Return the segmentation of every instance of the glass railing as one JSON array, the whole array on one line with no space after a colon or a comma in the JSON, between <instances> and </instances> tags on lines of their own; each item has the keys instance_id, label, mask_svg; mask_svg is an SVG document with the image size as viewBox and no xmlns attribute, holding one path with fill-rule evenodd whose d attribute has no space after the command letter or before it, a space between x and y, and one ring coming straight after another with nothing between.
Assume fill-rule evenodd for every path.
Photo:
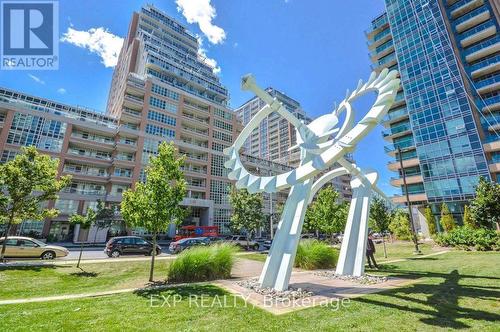
<instances>
[{"instance_id":1,"label":"glass railing","mask_svg":"<svg viewBox=\"0 0 500 332\"><path fill-rule=\"evenodd\" d=\"M495 104L500 103L500 95L497 95L492 97L486 98L484 99L482 103L483 107L488 106L494 105Z\"/></svg>"},{"instance_id":2,"label":"glass railing","mask_svg":"<svg viewBox=\"0 0 500 332\"><path fill-rule=\"evenodd\" d=\"M96 136L91 134L91 135L85 133L77 132L72 132L71 135L71 137L83 139L90 141L101 143L109 144L113 144L114 142L112 138L108 138Z\"/></svg>"},{"instance_id":3,"label":"glass railing","mask_svg":"<svg viewBox=\"0 0 500 332\"><path fill-rule=\"evenodd\" d=\"M390 136L401 133L412 129L409 123L404 123L402 124L398 125L382 131L382 133L384 137Z\"/></svg>"},{"instance_id":4,"label":"glass railing","mask_svg":"<svg viewBox=\"0 0 500 332\"><path fill-rule=\"evenodd\" d=\"M102 177L107 177L108 175L107 171L96 169L90 169L84 170L86 169L80 170L76 169L75 167L71 167L65 166L64 168L64 172L72 173L74 174L91 176Z\"/></svg>"},{"instance_id":5,"label":"glass railing","mask_svg":"<svg viewBox=\"0 0 500 332\"><path fill-rule=\"evenodd\" d=\"M478 89L482 88L483 87L488 86L492 84L500 82L500 74L498 74L496 75L491 77L487 79L479 81L474 83L475 88Z\"/></svg>"},{"instance_id":6,"label":"glass railing","mask_svg":"<svg viewBox=\"0 0 500 332\"><path fill-rule=\"evenodd\" d=\"M137 142L135 140L131 140L124 138L120 138L120 141L119 139L118 143L126 145L135 146Z\"/></svg>"},{"instance_id":7,"label":"glass railing","mask_svg":"<svg viewBox=\"0 0 500 332\"><path fill-rule=\"evenodd\" d=\"M139 111L134 110L127 108L123 108L123 113L129 114L135 116L139 117L141 116L141 112Z\"/></svg>"},{"instance_id":8,"label":"glass railing","mask_svg":"<svg viewBox=\"0 0 500 332\"><path fill-rule=\"evenodd\" d=\"M412 137L411 138L396 142L395 142L392 144L384 146L384 150L387 152L394 152L398 149L396 148L399 147L402 149L405 149L416 146ZM412 157L408 159L415 158L413 157Z\"/></svg>"},{"instance_id":9,"label":"glass railing","mask_svg":"<svg viewBox=\"0 0 500 332\"><path fill-rule=\"evenodd\" d=\"M454 21L455 26L456 26L467 21L468 20L476 16L485 12L488 12L488 8L482 6L478 8L477 8L470 12L465 15L462 16Z\"/></svg>"},{"instance_id":10,"label":"glass railing","mask_svg":"<svg viewBox=\"0 0 500 332\"><path fill-rule=\"evenodd\" d=\"M408 116L408 111L406 108L402 108L394 111L389 112L384 118L383 121L391 121L395 119L400 118L407 116Z\"/></svg>"},{"instance_id":11,"label":"glass railing","mask_svg":"<svg viewBox=\"0 0 500 332\"><path fill-rule=\"evenodd\" d=\"M134 96L129 94L127 94L126 93L125 98L128 99L141 103L145 102L144 101L144 99L139 97Z\"/></svg>"},{"instance_id":12,"label":"glass railing","mask_svg":"<svg viewBox=\"0 0 500 332\"><path fill-rule=\"evenodd\" d=\"M489 133L485 136L484 143L491 143L495 142L500 141L500 136L498 134L494 133Z\"/></svg>"},{"instance_id":13,"label":"glass railing","mask_svg":"<svg viewBox=\"0 0 500 332\"><path fill-rule=\"evenodd\" d=\"M497 34L495 37L491 38L467 49L464 53L465 57L466 56L470 55L482 49L498 43L500 42L500 35Z\"/></svg>"},{"instance_id":14,"label":"glass railing","mask_svg":"<svg viewBox=\"0 0 500 332\"><path fill-rule=\"evenodd\" d=\"M473 72L484 67L486 67L490 65L500 63L500 55L495 55L495 56L488 58L478 62L473 65L469 67L470 72Z\"/></svg>"},{"instance_id":15,"label":"glass railing","mask_svg":"<svg viewBox=\"0 0 500 332\"><path fill-rule=\"evenodd\" d=\"M94 158L104 160L111 160L111 155L107 154L106 155L100 154L95 153L97 152L85 150L84 151L80 150L76 150L71 148L67 150L69 154L78 155L78 156Z\"/></svg>"},{"instance_id":16,"label":"glass railing","mask_svg":"<svg viewBox=\"0 0 500 332\"><path fill-rule=\"evenodd\" d=\"M500 153L497 152L497 153L492 154L491 158L491 162L492 164L499 163L500 163Z\"/></svg>"},{"instance_id":17,"label":"glass railing","mask_svg":"<svg viewBox=\"0 0 500 332\"><path fill-rule=\"evenodd\" d=\"M465 40L465 39L474 35L477 33L482 31L490 27L495 26L495 23L492 21L487 21L473 28L468 30L460 35L460 40Z\"/></svg>"},{"instance_id":18,"label":"glass railing","mask_svg":"<svg viewBox=\"0 0 500 332\"><path fill-rule=\"evenodd\" d=\"M84 195L106 195L106 190L85 189L77 188L73 188L69 187L71 188L66 188L62 190L62 192L67 193L74 193Z\"/></svg>"}]
</instances>

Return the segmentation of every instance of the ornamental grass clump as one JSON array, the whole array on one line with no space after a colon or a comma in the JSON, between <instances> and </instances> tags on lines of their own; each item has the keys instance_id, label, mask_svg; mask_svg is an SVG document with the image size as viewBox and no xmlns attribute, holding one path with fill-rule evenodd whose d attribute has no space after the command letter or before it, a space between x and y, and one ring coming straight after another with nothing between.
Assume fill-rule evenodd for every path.
<instances>
[{"instance_id":1,"label":"ornamental grass clump","mask_svg":"<svg viewBox=\"0 0 500 332\"><path fill-rule=\"evenodd\" d=\"M336 266L338 258L338 250L333 248L326 243L316 240L304 240L299 243L295 259L294 266L300 268L308 270L332 268Z\"/></svg>"},{"instance_id":2,"label":"ornamental grass clump","mask_svg":"<svg viewBox=\"0 0 500 332\"><path fill-rule=\"evenodd\" d=\"M211 280L229 278L231 274L231 270L234 264L235 256L237 249L234 245L225 243L200 247L196 247L186 250L179 254L177 258L169 265L167 282L192 282L207 281Z\"/></svg>"}]
</instances>

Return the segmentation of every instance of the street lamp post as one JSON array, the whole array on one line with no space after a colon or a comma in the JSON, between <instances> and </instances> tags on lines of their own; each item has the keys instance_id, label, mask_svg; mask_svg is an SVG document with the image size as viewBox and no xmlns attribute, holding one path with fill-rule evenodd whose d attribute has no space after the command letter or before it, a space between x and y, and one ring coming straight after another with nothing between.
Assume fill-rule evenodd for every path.
<instances>
[{"instance_id":1,"label":"street lamp post","mask_svg":"<svg viewBox=\"0 0 500 332\"><path fill-rule=\"evenodd\" d=\"M406 198L406 202L408 207L409 216L411 228L413 240L415 246L415 250L414 253L417 254L421 254L421 251L419 250L418 241L417 237L413 218L409 196L406 180L405 170L404 170L402 157L401 150L400 146L397 147L397 152L399 160L402 176L404 189Z\"/></svg>"}]
</instances>

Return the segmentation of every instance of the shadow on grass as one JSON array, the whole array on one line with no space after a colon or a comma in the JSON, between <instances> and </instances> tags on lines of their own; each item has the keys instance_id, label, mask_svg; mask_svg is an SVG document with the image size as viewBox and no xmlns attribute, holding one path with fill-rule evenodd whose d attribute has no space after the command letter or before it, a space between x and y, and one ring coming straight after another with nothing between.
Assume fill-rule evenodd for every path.
<instances>
[{"instance_id":1,"label":"shadow on grass","mask_svg":"<svg viewBox=\"0 0 500 332\"><path fill-rule=\"evenodd\" d=\"M90 278L96 277L100 274L96 272L90 272L83 270L85 269L79 268L82 271L70 273L71 276L84 277L92 277Z\"/></svg>"},{"instance_id":2,"label":"shadow on grass","mask_svg":"<svg viewBox=\"0 0 500 332\"><path fill-rule=\"evenodd\" d=\"M0 272L11 271L29 271L40 272L46 270L52 270L58 268L71 268L71 266L48 264L43 265L41 264L34 264L32 265L6 265L0 266Z\"/></svg>"},{"instance_id":3,"label":"shadow on grass","mask_svg":"<svg viewBox=\"0 0 500 332\"><path fill-rule=\"evenodd\" d=\"M163 283L156 283L156 286L146 288L135 291L134 294L149 299L156 297L179 296L183 299L195 296L197 297L204 296L209 296L211 297L227 295L228 293L222 289L216 286L212 285L201 285L197 284L193 285L184 285L174 286L167 288L161 287L169 284Z\"/></svg>"},{"instance_id":4,"label":"shadow on grass","mask_svg":"<svg viewBox=\"0 0 500 332\"><path fill-rule=\"evenodd\" d=\"M500 277L468 275L460 275L457 269L449 273L439 273L398 270L392 266L383 266L382 271L390 272L390 276L404 278L442 278L444 282L437 284L428 284L418 283L411 286L384 292L378 293L378 295L394 298L409 302L405 304L398 304L387 301L374 300L367 298L360 298L356 301L369 304L378 305L403 311L409 311L418 314L426 315L428 317L420 318L421 322L434 327L461 329L471 328L464 322L459 321L459 319L469 319L492 322L500 321L500 315L498 314L477 309L465 308L459 305L460 298L473 298L487 300L497 300L500 296L500 291L494 290L498 287L467 285L459 282L463 278L486 279L499 281ZM427 295L427 300L422 300L411 296L414 294L423 294ZM412 306L411 303L427 306L429 309Z\"/></svg>"}]
</instances>

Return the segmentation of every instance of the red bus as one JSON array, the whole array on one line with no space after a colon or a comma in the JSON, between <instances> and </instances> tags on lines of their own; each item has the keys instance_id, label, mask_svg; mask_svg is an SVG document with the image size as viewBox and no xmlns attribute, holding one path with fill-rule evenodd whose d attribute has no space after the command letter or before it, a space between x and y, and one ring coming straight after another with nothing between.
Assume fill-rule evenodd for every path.
<instances>
[{"instance_id":1,"label":"red bus","mask_svg":"<svg viewBox=\"0 0 500 332\"><path fill-rule=\"evenodd\" d=\"M202 237L217 237L218 235L218 226L182 226L173 240L177 241L181 239L187 238Z\"/></svg>"}]
</instances>

